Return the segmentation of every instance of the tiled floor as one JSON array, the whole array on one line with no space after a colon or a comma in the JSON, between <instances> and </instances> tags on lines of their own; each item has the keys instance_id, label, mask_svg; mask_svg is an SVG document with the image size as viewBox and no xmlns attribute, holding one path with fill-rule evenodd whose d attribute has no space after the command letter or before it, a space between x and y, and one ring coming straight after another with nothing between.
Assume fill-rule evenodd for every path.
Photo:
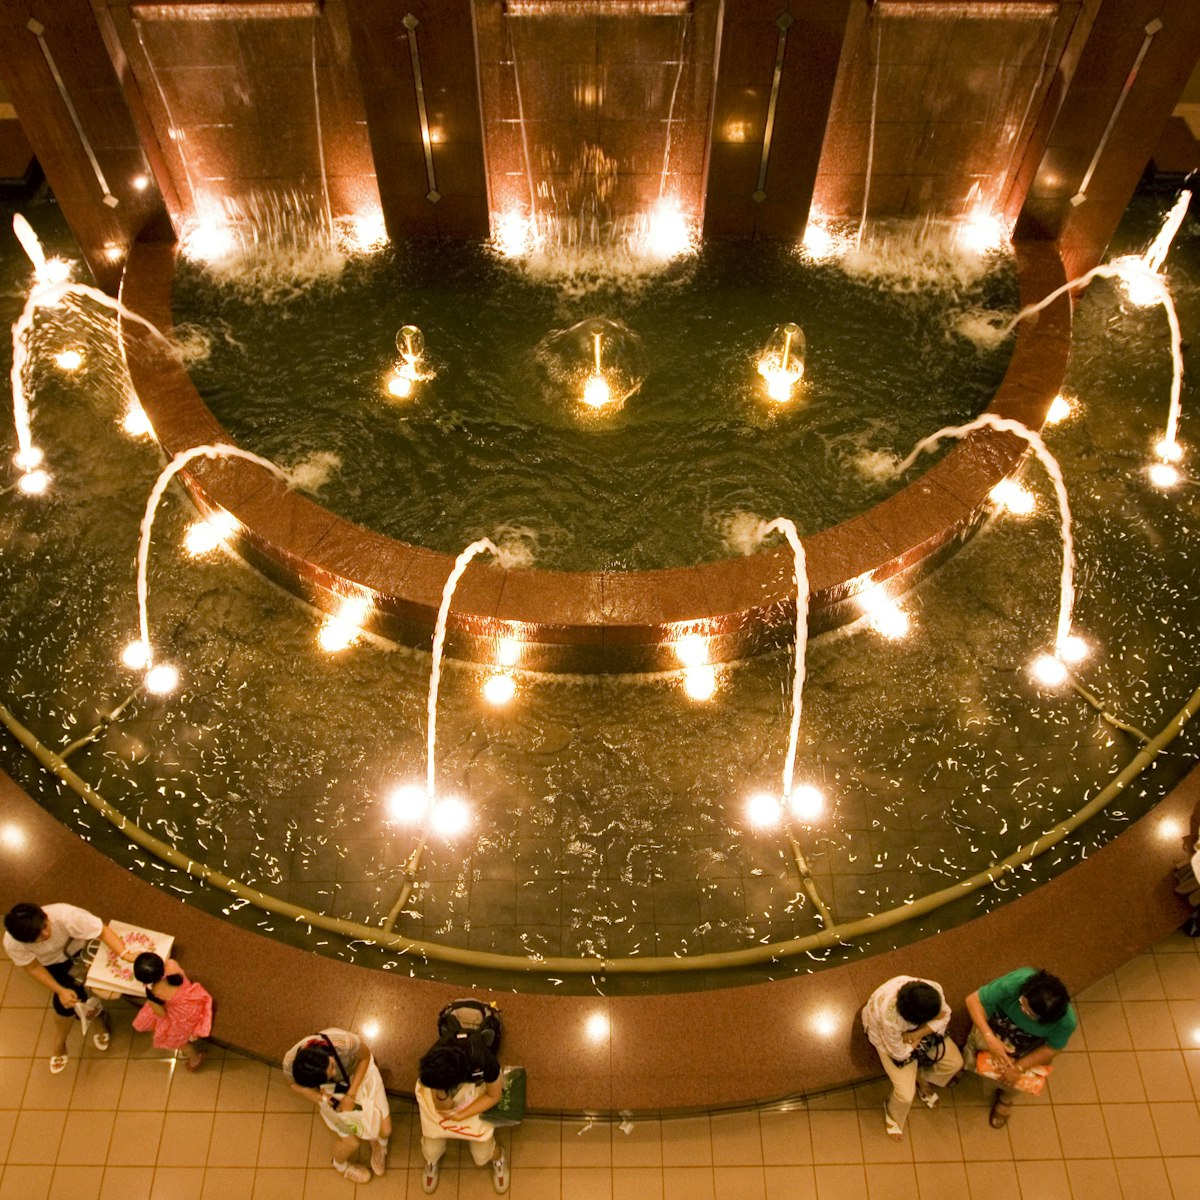
<instances>
[{"instance_id":1,"label":"tiled floor","mask_svg":"<svg viewBox=\"0 0 1200 1200\"><path fill-rule=\"evenodd\" d=\"M1195 1200L1200 1184L1200 944L1175 934L1077 998L1082 1032L1058 1061L1047 1097L1024 1103L1006 1131L991 1131L986 1120L987 1094L977 1079L966 1079L936 1113L914 1108L904 1144L894 1146L883 1136L880 1082L823 1095L785 1111L767 1110L618 1125L532 1118L510 1137L515 1200L1007 1200ZM55 1078L46 1069L50 1020L44 992L7 963L0 963L0 1150L3 1154L0 1200L351 1200L359 1192L328 1168L330 1137L312 1110L287 1089L279 1072L237 1055L218 1053L193 1077L130 1033L131 1008L114 1006L116 1031L110 1052L80 1051L73 1034L69 1069ZM366 1185L376 1200L421 1196L411 1105L395 1100L395 1132L388 1174ZM437 1195L444 1200L493 1196L489 1172L475 1168L452 1147Z\"/></svg>"}]
</instances>

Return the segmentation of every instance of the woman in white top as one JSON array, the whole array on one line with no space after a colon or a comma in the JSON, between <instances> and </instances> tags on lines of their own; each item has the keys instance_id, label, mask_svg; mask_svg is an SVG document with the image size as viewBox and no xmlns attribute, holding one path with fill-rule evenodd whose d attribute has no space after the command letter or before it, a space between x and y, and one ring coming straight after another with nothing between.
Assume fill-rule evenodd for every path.
<instances>
[{"instance_id":1,"label":"woman in white top","mask_svg":"<svg viewBox=\"0 0 1200 1200\"><path fill-rule=\"evenodd\" d=\"M933 1088L943 1086L962 1070L962 1057L955 1043L945 1036L951 1013L940 986L932 982L905 976L898 976L884 983L871 995L862 1011L863 1027L893 1085L893 1091L884 1106L885 1126L888 1135L894 1142L902 1140L904 1126L914 1098L918 1097L930 1109L938 1107L939 1097Z\"/></svg>"}]
</instances>

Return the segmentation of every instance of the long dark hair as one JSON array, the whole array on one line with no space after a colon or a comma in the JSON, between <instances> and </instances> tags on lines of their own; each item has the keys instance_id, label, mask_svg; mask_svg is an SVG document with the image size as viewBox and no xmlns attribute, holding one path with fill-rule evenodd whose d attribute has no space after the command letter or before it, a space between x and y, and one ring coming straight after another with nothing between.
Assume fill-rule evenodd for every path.
<instances>
[{"instance_id":1,"label":"long dark hair","mask_svg":"<svg viewBox=\"0 0 1200 1200\"><path fill-rule=\"evenodd\" d=\"M136 958L133 965L133 976L144 985L147 999L163 1007L164 1002L152 992L153 985L164 979L172 986L179 987L184 981L184 977L179 973L166 974L165 963L159 955L151 952L142 952Z\"/></svg>"}]
</instances>

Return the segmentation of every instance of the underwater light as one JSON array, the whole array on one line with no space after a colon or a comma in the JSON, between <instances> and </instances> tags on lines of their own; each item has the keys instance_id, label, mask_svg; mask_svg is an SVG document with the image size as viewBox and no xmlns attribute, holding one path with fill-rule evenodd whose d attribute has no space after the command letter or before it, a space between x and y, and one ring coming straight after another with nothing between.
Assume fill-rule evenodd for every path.
<instances>
[{"instance_id":1,"label":"underwater light","mask_svg":"<svg viewBox=\"0 0 1200 1200\"><path fill-rule=\"evenodd\" d=\"M1057 646L1057 656L1060 660L1071 663L1079 662L1086 658L1090 650L1088 644L1080 637L1076 635L1066 635Z\"/></svg>"},{"instance_id":2,"label":"underwater light","mask_svg":"<svg viewBox=\"0 0 1200 1200\"><path fill-rule=\"evenodd\" d=\"M649 215L646 237L646 244L651 253L663 259L672 258L691 250L692 240L688 222L676 201L662 200Z\"/></svg>"},{"instance_id":3,"label":"underwater light","mask_svg":"<svg viewBox=\"0 0 1200 1200\"><path fill-rule=\"evenodd\" d=\"M204 222L195 226L185 237L184 247L189 256L205 262L219 262L231 254L235 246L233 234L227 226L213 222Z\"/></svg>"},{"instance_id":4,"label":"underwater light","mask_svg":"<svg viewBox=\"0 0 1200 1200\"><path fill-rule=\"evenodd\" d=\"M156 664L146 673L145 680L146 690L152 694L159 695L165 695L174 691L178 686L180 677L178 670L171 664Z\"/></svg>"},{"instance_id":5,"label":"underwater light","mask_svg":"<svg viewBox=\"0 0 1200 1200\"><path fill-rule=\"evenodd\" d=\"M699 665L686 668L683 675L683 684L686 694L692 699L698 701L707 701L715 694L717 683L717 677L716 668L711 665Z\"/></svg>"},{"instance_id":6,"label":"underwater light","mask_svg":"<svg viewBox=\"0 0 1200 1200\"><path fill-rule=\"evenodd\" d=\"M134 189L139 192L144 191L148 188L150 181L148 176L144 174L135 175L131 180L131 184Z\"/></svg>"},{"instance_id":7,"label":"underwater light","mask_svg":"<svg viewBox=\"0 0 1200 1200\"><path fill-rule=\"evenodd\" d=\"M1061 394L1057 394L1051 403L1045 418L1046 424L1057 424L1067 419L1073 415L1075 410L1074 403Z\"/></svg>"},{"instance_id":8,"label":"underwater light","mask_svg":"<svg viewBox=\"0 0 1200 1200\"><path fill-rule=\"evenodd\" d=\"M423 819L429 807L429 798L424 788L414 784L406 784L393 789L386 798L387 811L390 821L401 824L415 824Z\"/></svg>"},{"instance_id":9,"label":"underwater light","mask_svg":"<svg viewBox=\"0 0 1200 1200\"><path fill-rule=\"evenodd\" d=\"M146 667L150 660L150 648L146 642L137 640L128 644L121 653L121 661L126 667L136 670L140 670Z\"/></svg>"},{"instance_id":10,"label":"underwater light","mask_svg":"<svg viewBox=\"0 0 1200 1200\"><path fill-rule=\"evenodd\" d=\"M1150 466L1148 470L1149 477L1154 485L1161 488L1170 488L1176 486L1181 480L1182 476L1175 466L1169 463L1159 462Z\"/></svg>"},{"instance_id":11,"label":"underwater light","mask_svg":"<svg viewBox=\"0 0 1200 1200\"><path fill-rule=\"evenodd\" d=\"M911 620L907 611L892 598L884 594L869 594L862 600L868 626L891 641L907 636L911 627Z\"/></svg>"},{"instance_id":12,"label":"underwater light","mask_svg":"<svg viewBox=\"0 0 1200 1200\"><path fill-rule=\"evenodd\" d=\"M368 214L355 216L351 222L352 239L355 249L365 252L382 247L388 240L385 222L381 211Z\"/></svg>"},{"instance_id":13,"label":"underwater light","mask_svg":"<svg viewBox=\"0 0 1200 1200\"><path fill-rule=\"evenodd\" d=\"M237 520L226 512L212 514L204 520L191 524L185 534L184 547L191 556L198 557L211 552L224 543L237 529Z\"/></svg>"},{"instance_id":14,"label":"underwater light","mask_svg":"<svg viewBox=\"0 0 1200 1200\"><path fill-rule=\"evenodd\" d=\"M504 673L497 673L489 676L483 684L482 693L485 700L489 703L498 707L508 704L514 697L516 693L516 682L510 674Z\"/></svg>"},{"instance_id":15,"label":"underwater light","mask_svg":"<svg viewBox=\"0 0 1200 1200\"><path fill-rule=\"evenodd\" d=\"M520 212L512 211L500 215L495 220L495 240L497 248L504 257L513 258L520 257L530 249L532 240L532 223Z\"/></svg>"},{"instance_id":16,"label":"underwater light","mask_svg":"<svg viewBox=\"0 0 1200 1200\"><path fill-rule=\"evenodd\" d=\"M45 470L37 469L24 474L18 479L17 486L20 491L27 495L41 495L47 490L50 482L50 476Z\"/></svg>"},{"instance_id":17,"label":"underwater light","mask_svg":"<svg viewBox=\"0 0 1200 1200\"><path fill-rule=\"evenodd\" d=\"M1118 260L1117 264L1121 269L1119 277L1130 302L1137 307L1150 307L1163 301L1164 284L1160 276L1148 267L1140 257L1129 257Z\"/></svg>"},{"instance_id":18,"label":"underwater light","mask_svg":"<svg viewBox=\"0 0 1200 1200\"><path fill-rule=\"evenodd\" d=\"M1057 657L1047 654L1042 654L1032 663L1031 672L1037 681L1047 686L1057 686L1064 682L1067 678L1068 673L1065 664Z\"/></svg>"},{"instance_id":19,"label":"underwater light","mask_svg":"<svg viewBox=\"0 0 1200 1200\"><path fill-rule=\"evenodd\" d=\"M602 374L594 373L587 378L582 398L584 403L593 408L601 408L611 401L611 393L609 384Z\"/></svg>"},{"instance_id":20,"label":"underwater light","mask_svg":"<svg viewBox=\"0 0 1200 1200\"><path fill-rule=\"evenodd\" d=\"M387 389L390 394L398 398L407 398L411 396L414 386L414 380L401 370L393 373L387 381Z\"/></svg>"},{"instance_id":21,"label":"underwater light","mask_svg":"<svg viewBox=\"0 0 1200 1200\"><path fill-rule=\"evenodd\" d=\"M53 258L46 261L36 272L36 277L39 283L50 285L64 283L71 275L72 265L69 261L59 258Z\"/></svg>"},{"instance_id":22,"label":"underwater light","mask_svg":"<svg viewBox=\"0 0 1200 1200\"><path fill-rule=\"evenodd\" d=\"M810 256L817 260L822 260L831 256L835 249L835 239L828 229L822 225L810 223L806 226L801 243Z\"/></svg>"},{"instance_id":23,"label":"underwater light","mask_svg":"<svg viewBox=\"0 0 1200 1200\"><path fill-rule=\"evenodd\" d=\"M674 644L674 652L680 664L686 667L697 667L707 665L709 661L708 645L706 639L698 634L686 634Z\"/></svg>"},{"instance_id":24,"label":"underwater light","mask_svg":"<svg viewBox=\"0 0 1200 1200\"><path fill-rule=\"evenodd\" d=\"M13 460L16 466L23 471L31 471L40 465L44 457L41 449L32 445L24 450L20 451L15 455Z\"/></svg>"},{"instance_id":25,"label":"underwater light","mask_svg":"<svg viewBox=\"0 0 1200 1200\"><path fill-rule=\"evenodd\" d=\"M122 419L122 427L127 434L134 437L142 437L151 435L153 430L150 420L141 405L134 400L126 411Z\"/></svg>"},{"instance_id":26,"label":"underwater light","mask_svg":"<svg viewBox=\"0 0 1200 1200\"><path fill-rule=\"evenodd\" d=\"M750 824L757 828L770 828L778 825L783 817L783 807L779 799L773 795L766 793L758 793L750 798L746 806L746 815Z\"/></svg>"},{"instance_id":27,"label":"underwater light","mask_svg":"<svg viewBox=\"0 0 1200 1200\"><path fill-rule=\"evenodd\" d=\"M963 248L971 252L982 255L1000 248L1008 241L1004 224L996 217L982 210L976 210L964 220L958 231L958 241Z\"/></svg>"},{"instance_id":28,"label":"underwater light","mask_svg":"<svg viewBox=\"0 0 1200 1200\"><path fill-rule=\"evenodd\" d=\"M468 807L460 798L448 797L436 803L430 812L430 824L434 831L446 837L452 837L466 829L470 822L471 815Z\"/></svg>"},{"instance_id":29,"label":"underwater light","mask_svg":"<svg viewBox=\"0 0 1200 1200\"><path fill-rule=\"evenodd\" d=\"M79 369L83 364L84 358L82 352L76 349L68 349L57 353L54 360L57 367L64 371L73 372Z\"/></svg>"},{"instance_id":30,"label":"underwater light","mask_svg":"<svg viewBox=\"0 0 1200 1200\"><path fill-rule=\"evenodd\" d=\"M1030 515L1036 508L1036 499L1033 493L1021 485L1010 479L1003 479L989 491L989 497L998 507L1015 515Z\"/></svg>"},{"instance_id":31,"label":"underwater light","mask_svg":"<svg viewBox=\"0 0 1200 1200\"><path fill-rule=\"evenodd\" d=\"M519 640L514 638L502 638L498 640L496 651L496 661L498 665L505 667L515 667L519 661L521 650Z\"/></svg>"},{"instance_id":32,"label":"underwater light","mask_svg":"<svg viewBox=\"0 0 1200 1200\"><path fill-rule=\"evenodd\" d=\"M1178 463L1183 457L1184 452L1182 445L1175 440L1164 438L1156 444L1155 451L1159 458L1167 462Z\"/></svg>"},{"instance_id":33,"label":"underwater light","mask_svg":"<svg viewBox=\"0 0 1200 1200\"><path fill-rule=\"evenodd\" d=\"M800 785L792 790L787 801L788 808L797 819L804 822L809 822L820 816L825 808L825 797L819 789L811 785Z\"/></svg>"},{"instance_id":34,"label":"underwater light","mask_svg":"<svg viewBox=\"0 0 1200 1200\"><path fill-rule=\"evenodd\" d=\"M326 617L318 632L318 642L321 648L333 654L356 643L362 635L364 626L370 611L370 601L362 598L349 597L342 599L337 611Z\"/></svg>"}]
</instances>

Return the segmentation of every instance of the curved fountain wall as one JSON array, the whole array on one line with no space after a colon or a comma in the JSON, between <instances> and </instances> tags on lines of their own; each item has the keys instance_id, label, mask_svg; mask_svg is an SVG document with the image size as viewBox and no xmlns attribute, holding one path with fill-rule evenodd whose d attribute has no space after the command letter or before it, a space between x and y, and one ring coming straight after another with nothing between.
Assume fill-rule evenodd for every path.
<instances>
[{"instance_id":1,"label":"curved fountain wall","mask_svg":"<svg viewBox=\"0 0 1200 1200\"><path fill-rule=\"evenodd\" d=\"M471 564L458 586L448 628L447 650L458 658L493 663L500 638L520 644L519 668L552 672L637 672L678 668L673 646L684 634L701 634L709 642L710 661L731 661L786 642L795 626L795 599L791 552L784 546L744 557L667 570L616 572L560 572ZM404 643L428 646L452 557L368 531L329 512L248 462L227 459L193 464L179 475L202 512L227 511L240 525L234 543L242 555L283 586L318 608L332 613L346 597L370 599L369 629ZM979 430L965 439L921 477L867 512L805 538L811 587L810 628L815 634L861 617L861 593L878 587L897 595L916 583L973 533L988 511L990 489L1019 466L1026 446L1010 434ZM170 456L204 443L233 441L199 397L184 367L130 323L123 324L122 343L135 389L163 450ZM1070 300L1065 296L1019 327L1010 366L987 411L1039 429L1065 372L1070 336ZM172 328L171 294L176 248L171 242L141 241L132 249L120 296L126 305L168 333ZM1055 245L1030 240L1016 244L1022 305L1042 299L1066 280Z\"/></svg>"}]
</instances>

